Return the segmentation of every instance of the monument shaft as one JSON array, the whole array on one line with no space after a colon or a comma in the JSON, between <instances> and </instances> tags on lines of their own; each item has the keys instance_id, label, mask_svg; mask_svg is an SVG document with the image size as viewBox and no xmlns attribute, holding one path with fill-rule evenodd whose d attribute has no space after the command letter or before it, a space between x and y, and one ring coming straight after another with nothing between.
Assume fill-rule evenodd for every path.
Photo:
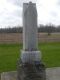
<instances>
[{"instance_id":1,"label":"monument shaft","mask_svg":"<svg viewBox=\"0 0 60 80\"><path fill-rule=\"evenodd\" d=\"M37 38L37 15L36 4L26 3L24 3L23 6L23 50L25 50L32 51L37 50L37 43L38 45L37 41L38 43Z\"/></svg>"},{"instance_id":2,"label":"monument shaft","mask_svg":"<svg viewBox=\"0 0 60 80\"><path fill-rule=\"evenodd\" d=\"M37 15L36 4L31 2L27 3L24 3L23 6L23 49L21 53L21 59L23 63L34 63L36 61L40 61L40 56L41 58L40 53L40 51L38 51L38 46L37 33Z\"/></svg>"}]
</instances>

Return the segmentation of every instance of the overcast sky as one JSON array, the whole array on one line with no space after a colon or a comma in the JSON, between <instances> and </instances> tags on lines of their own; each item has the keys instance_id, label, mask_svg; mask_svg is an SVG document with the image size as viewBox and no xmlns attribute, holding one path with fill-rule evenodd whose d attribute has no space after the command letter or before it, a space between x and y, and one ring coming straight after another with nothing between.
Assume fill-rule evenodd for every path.
<instances>
[{"instance_id":1,"label":"overcast sky","mask_svg":"<svg viewBox=\"0 0 60 80\"><path fill-rule=\"evenodd\" d=\"M11 26L15 26L18 25L22 26L22 6L23 2L27 2L32 1L30 0L0 0L0 28ZM36 2L37 9L38 15L38 24L46 24L49 23L47 24L53 23L51 24L59 25L60 23L60 0L32 0L33 1L31 2Z\"/></svg>"}]
</instances>

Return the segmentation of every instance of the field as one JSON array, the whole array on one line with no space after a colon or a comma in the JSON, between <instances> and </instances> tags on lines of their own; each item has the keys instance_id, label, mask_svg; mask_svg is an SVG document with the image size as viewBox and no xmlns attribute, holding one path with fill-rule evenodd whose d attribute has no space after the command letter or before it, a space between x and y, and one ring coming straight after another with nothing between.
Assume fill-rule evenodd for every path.
<instances>
[{"instance_id":1,"label":"field","mask_svg":"<svg viewBox=\"0 0 60 80\"><path fill-rule=\"evenodd\" d=\"M20 51L22 48L22 44L0 44L0 72L6 71L10 71L18 69L17 68L17 62L20 55ZM47 68L48 67L59 67L60 65L60 42L46 42L42 43L39 43L39 50L41 50L42 55L42 59L43 61Z\"/></svg>"},{"instance_id":2,"label":"field","mask_svg":"<svg viewBox=\"0 0 60 80\"><path fill-rule=\"evenodd\" d=\"M23 39L22 41L22 34L20 33L7 33L9 34L5 33L0 33L0 43L22 43ZM38 36L38 41L41 42L60 42L60 33L51 33L51 35L49 37L47 33L39 33L37 34Z\"/></svg>"}]
</instances>

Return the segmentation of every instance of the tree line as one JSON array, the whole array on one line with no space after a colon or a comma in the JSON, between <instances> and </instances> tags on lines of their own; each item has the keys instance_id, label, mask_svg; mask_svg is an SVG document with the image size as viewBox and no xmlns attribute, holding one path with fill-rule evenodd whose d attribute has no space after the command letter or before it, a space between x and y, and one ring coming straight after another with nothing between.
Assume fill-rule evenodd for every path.
<instances>
[{"instance_id":1,"label":"tree line","mask_svg":"<svg viewBox=\"0 0 60 80\"><path fill-rule=\"evenodd\" d=\"M59 26L49 25L44 25L40 24L38 27L38 32L47 32L49 34L55 32L60 32L60 24ZM0 33L22 33L23 31L23 27L20 26L16 26L12 28L0 28Z\"/></svg>"},{"instance_id":2,"label":"tree line","mask_svg":"<svg viewBox=\"0 0 60 80\"><path fill-rule=\"evenodd\" d=\"M24 28L20 27L15 27L11 28L0 28L0 33L22 33L23 30L22 29Z\"/></svg>"}]
</instances>

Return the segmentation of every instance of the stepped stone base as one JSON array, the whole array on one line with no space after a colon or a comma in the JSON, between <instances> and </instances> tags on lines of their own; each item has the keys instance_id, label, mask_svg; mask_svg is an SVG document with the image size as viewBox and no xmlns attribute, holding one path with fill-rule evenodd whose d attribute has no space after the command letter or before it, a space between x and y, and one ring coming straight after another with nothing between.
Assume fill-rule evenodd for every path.
<instances>
[{"instance_id":1,"label":"stepped stone base","mask_svg":"<svg viewBox=\"0 0 60 80\"><path fill-rule=\"evenodd\" d=\"M52 68L47 68L46 71L46 80L60 80L60 67L56 67ZM12 71L10 72L3 72L1 75L1 79L0 80L17 80L17 71Z\"/></svg>"},{"instance_id":2,"label":"stepped stone base","mask_svg":"<svg viewBox=\"0 0 60 80\"><path fill-rule=\"evenodd\" d=\"M35 62L34 64L24 63L26 64L21 63L21 64L18 68L18 80L46 80L46 79L45 66L40 62Z\"/></svg>"}]
</instances>

